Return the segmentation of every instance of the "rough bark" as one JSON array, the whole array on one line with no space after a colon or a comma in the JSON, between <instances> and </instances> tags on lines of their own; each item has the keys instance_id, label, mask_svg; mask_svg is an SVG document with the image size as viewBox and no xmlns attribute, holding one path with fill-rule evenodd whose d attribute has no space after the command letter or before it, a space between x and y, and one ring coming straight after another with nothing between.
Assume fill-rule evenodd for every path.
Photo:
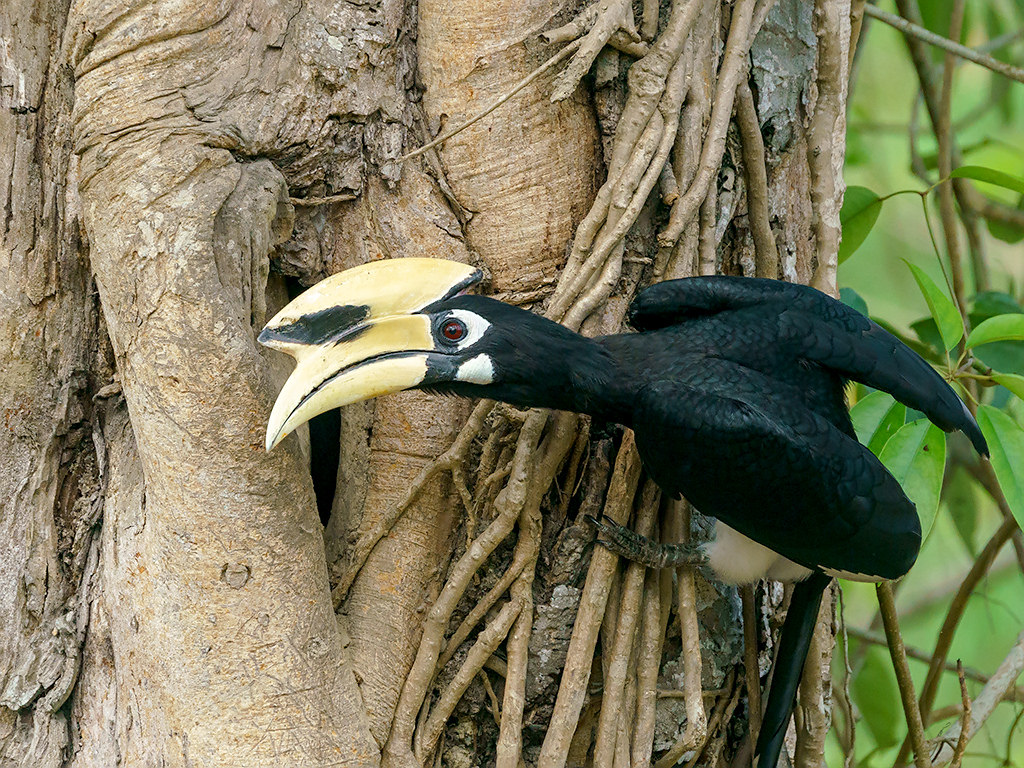
<instances>
[{"instance_id":1,"label":"rough bark","mask_svg":"<svg viewBox=\"0 0 1024 768\"><path fill-rule=\"evenodd\" d=\"M0 385L3 428L0 432L0 636L0 756L24 765L57 765L71 737L65 703L74 689L96 567L96 528L104 492L102 443L97 443L93 396L109 383L111 373L101 342L94 288L81 241L75 189L67 183L71 164L70 115L73 86L66 70L54 66L67 16L66 5L55 3L36 15L28 4L6 8L0 19L0 165L4 182L0 189L0 281Z\"/></svg>"},{"instance_id":2,"label":"rough bark","mask_svg":"<svg viewBox=\"0 0 1024 768\"><path fill-rule=\"evenodd\" d=\"M551 293L606 171L636 164L634 183L611 192L609 226L636 217L587 288L600 306L583 326L589 334L619 329L630 294L654 275L751 271L755 262L743 178L767 179L767 224L779 249L778 277L828 284L841 184L843 82L822 71L820 36L831 36L830 60L845 60L844 11L781 0L752 47L752 80L767 173L747 176L730 132L700 211L670 255L656 241L668 212L648 190L663 173L639 166L671 148L677 196L693 179L716 95L722 53L737 3L676 2L682 66L660 76L684 128L675 136L655 93L628 164L613 153L634 64L665 29L647 3L643 41L630 33L626 3L599 3L617 13L596 69L568 99L551 102L552 77L541 78L497 111L420 159L400 164L400 155L478 112L557 51L538 34L569 21L583 5L379 0L346 4L269 0L178 5L154 0L54 0L0 10L0 197L0 408L0 536L0 764L21 766L176 765L378 765L422 642L424 618L467 560L467 540L501 518L502 538L440 629L447 636L476 608L486 642L472 655L473 624L429 671L425 706L446 765L535 763L554 703L589 555L585 516L605 506L617 440L572 417L492 415L471 446L463 473L473 492L472 517L445 471L434 476L352 577L354 544L395 507L419 473L452 444L468 413L467 404L410 393L343 410L338 485L324 541L308 469L318 450L302 435L267 455L262 447L266 415L289 364L255 344L255 333L296 287L368 259L426 255L484 264L499 298L538 306ZM703 687L726 686L741 655L736 593L700 579L687 604L700 621ZM597 621L608 643L617 631L665 641L658 688L701 676L686 668L668 579L645 607L643 623L616 599ZM582 760L598 725L603 747L624 761L632 736L587 692L565 747ZM659 700L643 730L658 755L688 732L682 699ZM725 731L739 690L722 697L717 748L732 754L740 727ZM452 712L429 709L471 679ZM479 652L501 641L508 631L507 659ZM621 693L626 704L650 694L632 682ZM489 668L467 676L466 659L486 657ZM404 743L403 761L434 747ZM332 602L330 586L352 584Z\"/></svg>"},{"instance_id":3,"label":"rough bark","mask_svg":"<svg viewBox=\"0 0 1024 768\"><path fill-rule=\"evenodd\" d=\"M571 99L552 103L544 84L537 82L504 107L500 115L490 116L444 143L441 153L448 180L461 205L473 214L465 229L467 242L491 267L494 291L516 303L553 283L565 259L565 250L578 223L591 205L599 172L596 121L581 89ZM424 90L424 109L433 127L457 125L511 87L555 51L540 41L539 33L549 28L564 4L553 0L485 2L478 0L420 0L419 11L418 72Z\"/></svg>"}]
</instances>

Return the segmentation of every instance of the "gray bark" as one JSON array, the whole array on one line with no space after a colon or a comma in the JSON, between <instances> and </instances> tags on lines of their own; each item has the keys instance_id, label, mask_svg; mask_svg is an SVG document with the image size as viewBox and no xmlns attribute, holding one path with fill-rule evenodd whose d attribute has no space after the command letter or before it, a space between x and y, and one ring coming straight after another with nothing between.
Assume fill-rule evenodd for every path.
<instances>
[{"instance_id":1,"label":"gray bark","mask_svg":"<svg viewBox=\"0 0 1024 768\"><path fill-rule=\"evenodd\" d=\"M580 10L547 0L501 3L383 0L353 3L252 0L198 4L86 0L7 4L0 13L0 187L0 623L0 766L378 765L422 634L422 620L465 546L465 513L448 475L435 477L366 560L337 611L329 590L350 566L351 545L399 500L420 471L449 446L466 418L467 404L407 393L343 411L337 494L325 537L313 498L308 438L263 451L265 418L289 364L257 346L254 335L288 296L287 289L373 258L424 255L484 264L499 298L536 307L551 294L577 226L595 198L625 98L628 57L602 53L599 72L565 101L550 102L551 79L543 79L424 159L399 164L401 154L475 113L558 50L537 36ZM820 271L815 239L831 225L841 193L833 191L823 225L808 210L816 145L805 125L815 103L815 31L807 4L782 0L752 51L761 118L766 130L772 224L781 254L780 277L808 282ZM535 761L552 705L589 550L579 502L600 505L615 458L610 440L582 434L579 454L561 469L562 492L547 494L532 629L517 625L529 642L523 755ZM712 266L742 273L753 259L736 144L731 140L716 187ZM734 592L700 582L706 687L717 687L742 654ZM618 329L630 294L648 275L664 213L653 197L627 238L620 289L584 326L591 333ZM470 685L447 727L442 753L445 765L490 765L497 733L480 680ZM503 573L514 553L507 545L498 551L452 619L455 624ZM681 730L682 702L659 703L655 750L666 749ZM681 671L678 630L665 649L661 682L671 684ZM695 228L673 270L680 275L700 263ZM830 133L829 161L842 157L842 123ZM700 148L701 118L694 133L677 141L678 152ZM354 200L306 206L301 199L341 194ZM439 674L435 688L450 681L465 652ZM725 33L708 25L716 52Z\"/></svg>"}]
</instances>

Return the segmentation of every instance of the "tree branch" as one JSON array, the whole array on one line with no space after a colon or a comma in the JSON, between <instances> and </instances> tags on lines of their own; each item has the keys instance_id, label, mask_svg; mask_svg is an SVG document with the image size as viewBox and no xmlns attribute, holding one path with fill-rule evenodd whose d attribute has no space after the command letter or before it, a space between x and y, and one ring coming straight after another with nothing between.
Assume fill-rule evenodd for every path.
<instances>
[{"instance_id":1,"label":"tree branch","mask_svg":"<svg viewBox=\"0 0 1024 768\"><path fill-rule=\"evenodd\" d=\"M1013 80L1024 83L1024 70L996 59L988 55L936 34L908 20L869 4L864 6L864 13L897 29L907 35L941 49L951 54L972 62Z\"/></svg>"},{"instance_id":2,"label":"tree branch","mask_svg":"<svg viewBox=\"0 0 1024 768\"><path fill-rule=\"evenodd\" d=\"M896 611L892 583L887 581L878 584L876 588L881 615L889 649L895 671L909 733L909 738L913 746L916 768L929 768L923 730L922 714L917 701L912 680L910 675Z\"/></svg>"},{"instance_id":3,"label":"tree branch","mask_svg":"<svg viewBox=\"0 0 1024 768\"><path fill-rule=\"evenodd\" d=\"M973 703L970 708L967 730L967 740L973 737L992 713L998 703L1004 699L1018 677L1024 670L1024 632L1020 633L1015 644ZM959 743L963 725L963 721L957 721L939 737L930 743L934 747L940 747L940 751L931 763L931 768L937 768L949 762L955 757L955 747L950 746Z\"/></svg>"}]
</instances>

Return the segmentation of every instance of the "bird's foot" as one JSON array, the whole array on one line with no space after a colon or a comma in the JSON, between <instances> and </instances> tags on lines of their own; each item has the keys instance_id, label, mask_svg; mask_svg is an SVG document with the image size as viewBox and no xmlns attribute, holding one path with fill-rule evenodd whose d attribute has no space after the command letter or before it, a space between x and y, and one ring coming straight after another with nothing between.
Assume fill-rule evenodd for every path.
<instances>
[{"instance_id":1,"label":"bird's foot","mask_svg":"<svg viewBox=\"0 0 1024 768\"><path fill-rule=\"evenodd\" d=\"M699 545L685 544L660 544L617 523L603 513L599 519L588 514L587 519L594 525L598 532L597 542L615 554L651 568L677 567L684 565L700 566L708 563L708 557Z\"/></svg>"}]
</instances>

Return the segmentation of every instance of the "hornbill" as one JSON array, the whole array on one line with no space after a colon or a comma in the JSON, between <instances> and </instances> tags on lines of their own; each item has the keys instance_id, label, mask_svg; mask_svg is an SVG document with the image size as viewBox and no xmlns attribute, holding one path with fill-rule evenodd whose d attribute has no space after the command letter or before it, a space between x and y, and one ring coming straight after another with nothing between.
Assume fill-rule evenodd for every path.
<instances>
[{"instance_id":1,"label":"hornbill","mask_svg":"<svg viewBox=\"0 0 1024 768\"><path fill-rule=\"evenodd\" d=\"M714 540L696 547L655 545L606 520L597 522L612 549L652 565L707 564L722 581L748 584L764 577L796 582L780 643L757 746L760 768L776 767L824 588L834 576L869 582L900 578L913 566L922 540L916 508L880 461L857 441L846 404L845 387L850 379L887 392L946 431L963 430L980 453L987 455L986 443L972 415L942 377L914 352L868 318L813 288L771 280L723 276L680 279L655 284L639 294L628 311L634 333L587 338L534 313L465 291L483 277L478 269L433 258L377 261L329 277L292 301L262 330L259 341L296 357L297 365L277 399L267 426L268 451L299 425L328 409L408 388L500 400L516 406L570 410L630 427L648 474L672 497L684 496L699 511L716 519Z\"/></svg>"}]
</instances>

